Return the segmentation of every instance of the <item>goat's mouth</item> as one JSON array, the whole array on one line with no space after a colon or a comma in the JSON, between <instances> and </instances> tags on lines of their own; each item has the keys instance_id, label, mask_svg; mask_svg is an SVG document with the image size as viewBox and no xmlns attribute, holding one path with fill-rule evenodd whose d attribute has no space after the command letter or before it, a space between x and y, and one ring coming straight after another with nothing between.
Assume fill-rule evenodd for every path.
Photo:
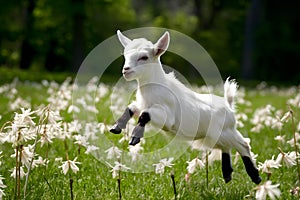
<instances>
[{"instance_id":1,"label":"goat's mouth","mask_svg":"<svg viewBox=\"0 0 300 200\"><path fill-rule=\"evenodd\" d=\"M135 72L133 71L125 70L127 71L123 71L123 75L125 78L132 74L133 73Z\"/></svg>"},{"instance_id":2,"label":"goat's mouth","mask_svg":"<svg viewBox=\"0 0 300 200\"><path fill-rule=\"evenodd\" d=\"M128 75L133 73L133 71L125 70L127 71L123 71L123 75L125 76L129 76Z\"/></svg>"}]
</instances>

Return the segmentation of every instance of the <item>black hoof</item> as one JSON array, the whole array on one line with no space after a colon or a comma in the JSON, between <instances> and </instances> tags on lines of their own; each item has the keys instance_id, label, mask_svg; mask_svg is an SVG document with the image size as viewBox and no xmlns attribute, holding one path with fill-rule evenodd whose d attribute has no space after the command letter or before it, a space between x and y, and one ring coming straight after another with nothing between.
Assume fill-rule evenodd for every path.
<instances>
[{"instance_id":1,"label":"black hoof","mask_svg":"<svg viewBox=\"0 0 300 200\"><path fill-rule=\"evenodd\" d=\"M258 185L262 180L260 176L259 175L256 179L252 179L253 182Z\"/></svg>"},{"instance_id":2,"label":"black hoof","mask_svg":"<svg viewBox=\"0 0 300 200\"><path fill-rule=\"evenodd\" d=\"M232 179L232 177L230 176L228 177L223 177L225 182L226 183L230 182Z\"/></svg>"},{"instance_id":3,"label":"black hoof","mask_svg":"<svg viewBox=\"0 0 300 200\"><path fill-rule=\"evenodd\" d=\"M132 137L131 141L130 141L129 145L133 145L134 146L140 142L140 138L136 137Z\"/></svg>"},{"instance_id":4,"label":"black hoof","mask_svg":"<svg viewBox=\"0 0 300 200\"><path fill-rule=\"evenodd\" d=\"M119 134L123 131L122 130L118 125L119 124L114 124L112 128L111 127L110 132L111 132L115 134Z\"/></svg>"}]
</instances>

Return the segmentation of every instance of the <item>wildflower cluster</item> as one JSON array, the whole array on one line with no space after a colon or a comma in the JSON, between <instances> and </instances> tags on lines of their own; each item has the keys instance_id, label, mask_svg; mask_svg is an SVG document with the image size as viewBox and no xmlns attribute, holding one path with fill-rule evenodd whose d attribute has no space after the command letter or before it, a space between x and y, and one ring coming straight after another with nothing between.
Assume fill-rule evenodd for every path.
<instances>
[{"instance_id":1,"label":"wildflower cluster","mask_svg":"<svg viewBox=\"0 0 300 200\"><path fill-rule=\"evenodd\" d=\"M24 196L26 193L26 188L30 171L41 166L47 166L51 160L48 156L49 145L55 141L63 141L67 144L68 140L79 146L85 148L87 153L91 153L99 148L91 144L87 141L97 138L97 134L103 134L106 128L105 123L89 122L74 120L70 121L67 119L68 113L75 112L80 112L82 108L87 109L87 112L98 113L96 106L89 106L93 94L98 95L96 101L100 101L108 92L108 88L104 86L97 87L97 78L93 78L86 87L88 92L80 99L77 99L77 103L81 104L83 107L75 106L72 101L72 91L76 86L71 83L71 79L68 79L60 85L55 82L42 81L42 87L46 87L48 95L47 100L47 105L42 104L34 108L34 106L28 101L19 96L16 87L17 81L0 87L0 92L9 99L10 110L15 111L13 119L3 124L0 130L0 144L10 144L13 149L13 153L9 156L15 159L15 165L10 167L11 177L15 179L16 183L16 196L20 199L20 188L21 180L26 177L24 189ZM61 168L64 175L71 169L75 173L79 171L77 158L70 159L67 152L66 161L62 161L58 168ZM6 186L2 183L4 178L0 175L0 191L1 197L5 194L3 190ZM37 152L37 146L46 148L46 151ZM20 110L16 109L20 106Z\"/></svg>"},{"instance_id":2,"label":"wildflower cluster","mask_svg":"<svg viewBox=\"0 0 300 200\"><path fill-rule=\"evenodd\" d=\"M107 129L106 123L111 123L112 119L106 117L107 113L100 111L101 106L111 110L115 115L121 115L130 98L130 90L134 90L134 86L127 88L123 87L119 88L110 95L110 100L114 102L111 107L107 99L112 88L102 83L98 84L99 78L94 77L84 86L75 85L70 78L60 84L53 82L44 81L40 84L30 85L38 91L47 91L42 100L37 104L38 99L22 97L17 89L18 81L0 87L1 98L6 98L8 112L2 112L0 116L0 142L1 146L0 153L0 168L10 172L8 176L1 169L0 180L0 200L10 195L8 190L10 182L15 181L15 191L16 199L20 199L22 188L26 196L26 189L30 182L29 177L32 171L54 167L62 177L74 178L79 176L81 169L85 164L81 153L95 155L97 159L104 157L108 168L104 169L111 172L108 177L117 178L121 186L121 171L133 171L130 163L137 164L148 149L145 145L145 138L137 146L128 146L129 136L137 122L133 119L130 120L122 135L114 141L102 140L107 137L114 137L105 133ZM267 151L266 160L261 160L261 152L254 150L258 154L251 153L253 162L257 159L258 167L265 180L262 184L253 188L251 196L257 199L278 198L288 191L295 196L299 195L299 186L290 181L288 185L292 187L287 190L282 190L285 184L280 180L276 179L278 174L285 170L295 170L298 164L300 141L300 124L295 114L299 111L300 103L300 96L295 88L287 90L285 93L277 88L267 89L262 84L257 90L263 95L269 92L276 92L276 95L283 95L292 97L285 102L292 107L287 112L278 109L271 103L252 110L252 102L248 101L245 89L240 88L237 98L237 111L236 116L237 126L247 132L240 131L251 138L256 136L252 143L259 143L259 136L268 131L274 133L268 140L277 145L273 152ZM188 155L188 159L182 163L186 169L182 172L176 172L177 178L188 181L197 176L197 171L201 172L214 162L222 159L220 150L209 150L193 156ZM162 174L171 169L174 179L174 172L177 168L177 160L169 155L153 162L150 158L150 168L158 174ZM51 152L57 143L64 152L53 156ZM236 154L233 164L237 164L240 155ZM290 131L293 123L292 118L295 124L294 131ZM243 112L239 110L239 106L244 107ZM204 87L197 90L208 90ZM209 88L210 92L215 88ZM74 90L77 91L74 97ZM4 164L8 160L12 161Z\"/></svg>"}]
</instances>

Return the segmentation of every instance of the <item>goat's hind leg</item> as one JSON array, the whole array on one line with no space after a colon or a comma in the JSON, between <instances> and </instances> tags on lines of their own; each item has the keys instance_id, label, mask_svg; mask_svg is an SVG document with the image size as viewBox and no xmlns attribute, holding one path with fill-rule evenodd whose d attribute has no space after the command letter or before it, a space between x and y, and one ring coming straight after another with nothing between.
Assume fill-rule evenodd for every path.
<instances>
[{"instance_id":1,"label":"goat's hind leg","mask_svg":"<svg viewBox=\"0 0 300 200\"><path fill-rule=\"evenodd\" d=\"M254 183L259 184L261 181L262 180L260 176L259 177L259 172L254 163L252 160L250 152L250 147L249 145L244 139L238 131L237 130L238 136L235 138L238 138L237 142L235 143L235 147L236 149L240 154L242 158L244 165L246 169L247 174L249 175L251 179Z\"/></svg>"},{"instance_id":2,"label":"goat's hind leg","mask_svg":"<svg viewBox=\"0 0 300 200\"><path fill-rule=\"evenodd\" d=\"M110 132L114 133L115 134L120 134L123 128L124 130L126 127L127 122L129 121L132 116L133 116L134 112L132 111L128 108L126 108L126 109L122 115L115 123L110 130Z\"/></svg>"},{"instance_id":3,"label":"goat's hind leg","mask_svg":"<svg viewBox=\"0 0 300 200\"><path fill-rule=\"evenodd\" d=\"M252 180L255 184L259 184L261 181L262 180L260 176L259 175L258 170L255 166L251 158L247 156L242 156L242 159L245 166L247 172L249 176L250 176Z\"/></svg>"},{"instance_id":4,"label":"goat's hind leg","mask_svg":"<svg viewBox=\"0 0 300 200\"><path fill-rule=\"evenodd\" d=\"M231 175L233 171L232 165L231 162L231 156L230 151L223 151L222 154L222 171L223 177L225 181L225 183L228 183L232 179Z\"/></svg>"}]
</instances>

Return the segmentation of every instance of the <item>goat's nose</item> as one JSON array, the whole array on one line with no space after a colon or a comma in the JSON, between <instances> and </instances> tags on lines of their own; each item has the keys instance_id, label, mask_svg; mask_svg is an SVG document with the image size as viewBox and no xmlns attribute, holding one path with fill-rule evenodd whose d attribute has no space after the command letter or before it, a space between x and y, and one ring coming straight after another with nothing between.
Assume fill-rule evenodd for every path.
<instances>
[{"instance_id":1,"label":"goat's nose","mask_svg":"<svg viewBox=\"0 0 300 200\"><path fill-rule=\"evenodd\" d=\"M123 67L123 71L124 70L126 71L130 69L130 67Z\"/></svg>"}]
</instances>

